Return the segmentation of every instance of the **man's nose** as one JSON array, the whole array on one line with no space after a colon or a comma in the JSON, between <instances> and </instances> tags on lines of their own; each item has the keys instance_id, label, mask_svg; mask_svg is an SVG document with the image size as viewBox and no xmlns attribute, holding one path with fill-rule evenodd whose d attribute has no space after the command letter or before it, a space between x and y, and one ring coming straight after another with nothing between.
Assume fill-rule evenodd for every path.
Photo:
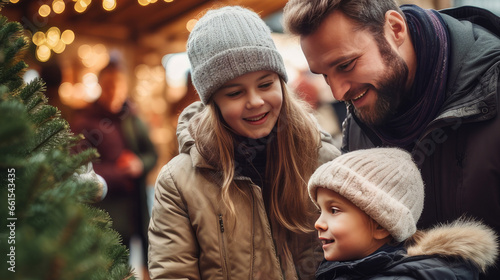
<instances>
[{"instance_id":1,"label":"man's nose","mask_svg":"<svg viewBox=\"0 0 500 280\"><path fill-rule=\"evenodd\" d=\"M349 90L350 87L349 82L344 79L340 77L335 77L329 76L325 78L330 88L334 98L339 101L347 101L349 100L345 100L346 94Z\"/></svg>"}]
</instances>

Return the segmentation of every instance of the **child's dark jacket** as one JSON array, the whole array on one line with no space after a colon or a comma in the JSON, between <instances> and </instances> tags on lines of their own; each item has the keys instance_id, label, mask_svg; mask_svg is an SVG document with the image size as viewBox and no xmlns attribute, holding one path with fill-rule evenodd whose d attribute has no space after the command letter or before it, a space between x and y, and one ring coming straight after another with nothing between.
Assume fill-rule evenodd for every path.
<instances>
[{"instance_id":1,"label":"child's dark jacket","mask_svg":"<svg viewBox=\"0 0 500 280\"><path fill-rule=\"evenodd\" d=\"M442 225L425 232L421 238L414 244L406 248L402 244L398 246L385 245L369 256L359 260L342 262L328 261L322 261L316 275L317 280L344 279L427 279L443 280L448 279L466 280L479 279L480 273L485 272L487 268L493 264L498 254L498 243L494 232L477 222L459 220L450 225Z\"/></svg>"}]
</instances>

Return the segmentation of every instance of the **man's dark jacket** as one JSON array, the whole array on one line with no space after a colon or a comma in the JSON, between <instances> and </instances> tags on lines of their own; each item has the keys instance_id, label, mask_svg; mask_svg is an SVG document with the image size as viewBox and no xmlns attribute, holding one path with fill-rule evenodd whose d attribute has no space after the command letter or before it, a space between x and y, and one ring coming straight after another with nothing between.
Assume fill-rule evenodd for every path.
<instances>
[{"instance_id":1,"label":"man's dark jacket","mask_svg":"<svg viewBox=\"0 0 500 280\"><path fill-rule=\"evenodd\" d=\"M498 112L500 89L500 19L488 11L471 7L462 7L440 11L449 31L451 51L445 102L436 118L429 123L424 133L414 141L413 156L421 171L425 184L425 201L424 208L419 224L419 228L426 228L439 222L451 221L463 215L479 218L500 233L500 118ZM343 126L343 135L342 152L379 146L381 142L368 128L353 117L351 107ZM500 279L500 262L496 268L489 271L486 279Z\"/></svg>"}]
</instances>

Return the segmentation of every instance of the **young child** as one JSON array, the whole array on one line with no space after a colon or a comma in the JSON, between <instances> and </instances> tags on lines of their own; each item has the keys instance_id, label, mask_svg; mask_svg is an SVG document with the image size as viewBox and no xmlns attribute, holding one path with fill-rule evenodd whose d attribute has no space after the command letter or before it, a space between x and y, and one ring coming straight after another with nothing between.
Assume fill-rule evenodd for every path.
<instances>
[{"instance_id":1,"label":"young child","mask_svg":"<svg viewBox=\"0 0 500 280\"><path fill-rule=\"evenodd\" d=\"M303 105L286 87L287 75L283 61L272 40L269 27L253 12L240 7L226 7L207 12L198 22L189 36L187 50L192 69L192 79L201 101L188 106L180 116L177 131L180 153L161 170L155 188L155 198L149 230L149 266L151 279L314 279L314 271L322 260L321 251L313 227L315 219L314 206L307 194L307 181L319 165L341 154L330 142L331 136L321 133L315 121Z\"/></svg>"},{"instance_id":2,"label":"young child","mask_svg":"<svg viewBox=\"0 0 500 280\"><path fill-rule=\"evenodd\" d=\"M318 168L309 180L309 195L322 212L315 225L323 246L325 260L321 263L316 273L316 279L478 279L480 272L485 273L487 268L494 264L498 251L497 238L493 230L478 222L472 220L460 219L448 225L440 225L426 231L416 231L416 224L424 206L424 186L419 170L412 160L411 155L405 151L397 148L374 148L346 153Z\"/></svg>"}]
</instances>

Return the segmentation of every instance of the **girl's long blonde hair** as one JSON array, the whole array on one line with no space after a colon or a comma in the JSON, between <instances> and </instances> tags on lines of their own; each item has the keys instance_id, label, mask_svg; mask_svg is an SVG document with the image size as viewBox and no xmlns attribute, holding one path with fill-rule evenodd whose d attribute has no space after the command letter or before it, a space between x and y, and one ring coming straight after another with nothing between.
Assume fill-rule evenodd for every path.
<instances>
[{"instance_id":1,"label":"girl's long blonde hair","mask_svg":"<svg viewBox=\"0 0 500 280\"><path fill-rule=\"evenodd\" d=\"M282 229L298 233L312 232L312 212L310 200L307 191L307 182L317 166L319 148L321 144L320 133L317 125L309 113L307 104L298 98L288 87L284 81L280 79L283 96L282 106L276 127L276 138L268 144L265 176L270 185L265 187L271 189L270 196L266 202L272 224L276 224ZM196 147L203 158L222 172L222 202L228 207L230 215L235 216L235 206L231 196L232 190L239 188L233 181L235 169L233 133L231 129L224 121L217 106L212 99L203 111L199 113L189 127L190 132L196 143Z\"/></svg>"}]
</instances>

